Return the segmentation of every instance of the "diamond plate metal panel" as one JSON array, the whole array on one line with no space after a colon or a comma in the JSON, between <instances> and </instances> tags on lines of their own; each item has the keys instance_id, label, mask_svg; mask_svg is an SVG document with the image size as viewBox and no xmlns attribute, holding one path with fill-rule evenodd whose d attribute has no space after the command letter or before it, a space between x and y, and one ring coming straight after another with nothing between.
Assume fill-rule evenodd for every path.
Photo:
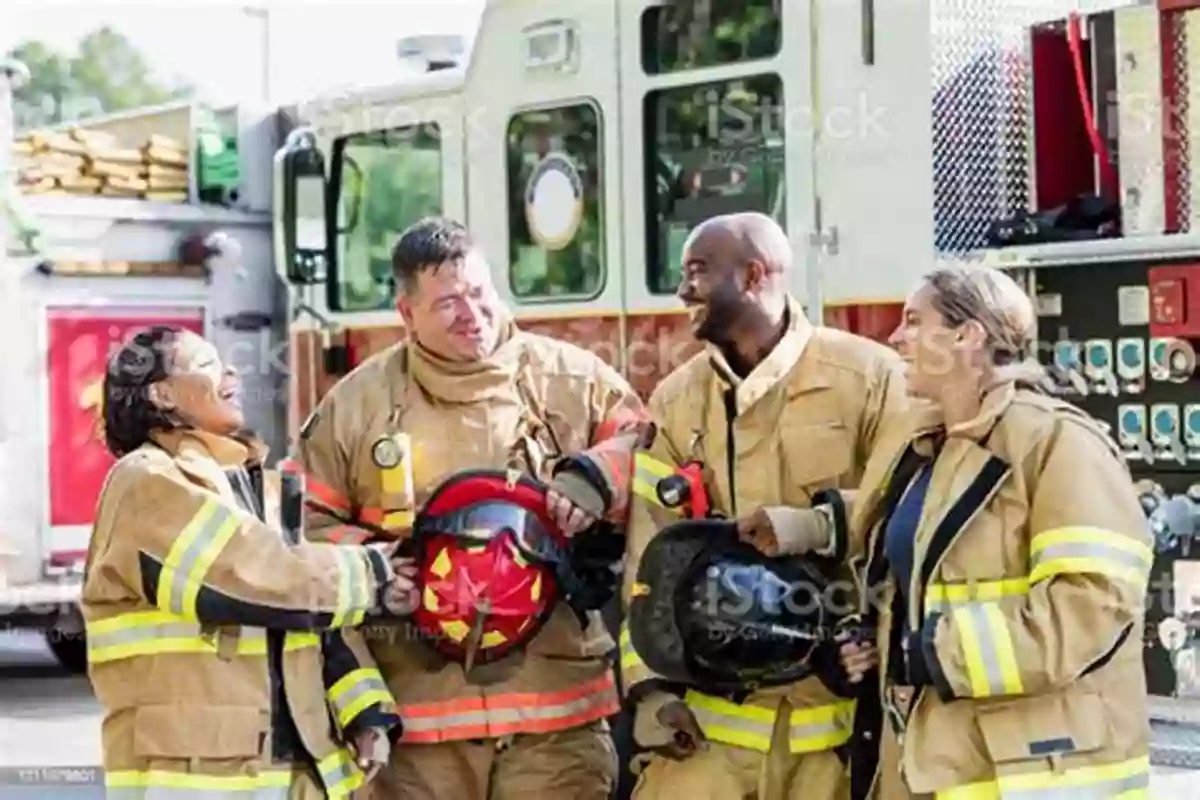
<instances>
[{"instance_id":1,"label":"diamond plate metal panel","mask_svg":"<svg viewBox=\"0 0 1200 800\"><path fill-rule=\"evenodd\" d=\"M1071 10L1087 11L1133 5L1128 2L1074 2L1070 0L932 0L933 96L932 118L935 195L935 245L938 256L945 259L984 246L987 227L994 220L1027 207L1030 183L1031 122L1030 61L1027 29L1031 24L1063 18Z\"/></svg>"}]
</instances>

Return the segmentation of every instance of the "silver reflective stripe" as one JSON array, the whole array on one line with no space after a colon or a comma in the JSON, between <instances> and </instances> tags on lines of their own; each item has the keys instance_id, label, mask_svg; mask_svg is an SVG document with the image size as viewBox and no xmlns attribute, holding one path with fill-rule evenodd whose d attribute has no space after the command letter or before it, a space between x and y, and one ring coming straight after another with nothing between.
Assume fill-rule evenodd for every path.
<instances>
[{"instance_id":1,"label":"silver reflective stripe","mask_svg":"<svg viewBox=\"0 0 1200 800\"><path fill-rule=\"evenodd\" d=\"M757 722L747 719L718 713L693 705L688 705L701 729L707 733L709 729L716 727L745 733L756 736L764 736L769 740L773 731L774 723Z\"/></svg>"},{"instance_id":2,"label":"silver reflective stripe","mask_svg":"<svg viewBox=\"0 0 1200 800\"><path fill-rule=\"evenodd\" d=\"M337 788L342 782L355 777L355 771L348 761L340 760L332 767L327 769L321 773L321 779L327 790L332 791Z\"/></svg>"},{"instance_id":3,"label":"silver reflective stripe","mask_svg":"<svg viewBox=\"0 0 1200 800\"><path fill-rule=\"evenodd\" d=\"M179 621L140 626L98 633L88 632L88 644L90 649L100 649L119 646L125 646L163 639L196 639L201 637L202 633L200 624L184 621Z\"/></svg>"},{"instance_id":4,"label":"silver reflective stripe","mask_svg":"<svg viewBox=\"0 0 1200 800\"><path fill-rule=\"evenodd\" d=\"M185 788L180 787L154 786L152 787L107 787L105 794L106 800L287 800L289 791L288 786L272 786L246 790Z\"/></svg>"},{"instance_id":5,"label":"silver reflective stripe","mask_svg":"<svg viewBox=\"0 0 1200 800\"><path fill-rule=\"evenodd\" d=\"M348 624L357 624L361 622L361 617L374 605L367 574L368 565L357 548L340 548L336 551L340 562L337 602L332 627L341 627Z\"/></svg>"},{"instance_id":6,"label":"silver reflective stripe","mask_svg":"<svg viewBox=\"0 0 1200 800\"><path fill-rule=\"evenodd\" d=\"M387 685L377 673L357 681L348 689L338 694L336 699L331 699L337 710L339 717L363 695L370 691L388 693Z\"/></svg>"},{"instance_id":7,"label":"silver reflective stripe","mask_svg":"<svg viewBox=\"0 0 1200 800\"><path fill-rule=\"evenodd\" d=\"M231 512L213 501L205 501L171 548L164 562L164 567L160 580L166 582L169 588L168 611L184 616L187 612L185 595L192 581L199 581L207 570L197 570L197 566L203 561L206 551L217 538L225 525L235 518ZM159 597L161 602L163 587L159 586ZM202 574L193 575L198 571Z\"/></svg>"},{"instance_id":8,"label":"silver reflective stripe","mask_svg":"<svg viewBox=\"0 0 1200 800\"><path fill-rule=\"evenodd\" d=\"M828 722L795 724L790 726L790 737L792 741L803 740L845 732L849 730L848 726L839 718Z\"/></svg>"},{"instance_id":9,"label":"silver reflective stripe","mask_svg":"<svg viewBox=\"0 0 1200 800\"><path fill-rule=\"evenodd\" d=\"M1070 542L1050 545L1034 554L1033 565L1035 567L1044 562L1062 559L1092 558L1117 563L1135 570L1145 570L1149 564L1139 554L1120 548L1098 543Z\"/></svg>"},{"instance_id":10,"label":"silver reflective stripe","mask_svg":"<svg viewBox=\"0 0 1200 800\"><path fill-rule=\"evenodd\" d=\"M1125 793L1149 788L1150 776L1148 772L1141 772L1122 778L1103 781L1090 782L1086 785L1066 787L1018 789L1000 789L1000 800L1111 800Z\"/></svg>"},{"instance_id":11,"label":"silver reflective stripe","mask_svg":"<svg viewBox=\"0 0 1200 800\"><path fill-rule=\"evenodd\" d=\"M580 714L605 703L604 695L593 695L565 703L546 706L532 707L478 710L448 715L425 717L404 717L402 709L400 714L404 720L404 730L415 732L474 725L479 726L487 726L520 723L524 721L552 719Z\"/></svg>"},{"instance_id":12,"label":"silver reflective stripe","mask_svg":"<svg viewBox=\"0 0 1200 800\"><path fill-rule=\"evenodd\" d=\"M1007 693L998 652L998 645L994 638L993 631L983 603L970 603L958 607L966 610L970 615L986 674L990 695L999 696Z\"/></svg>"}]
</instances>

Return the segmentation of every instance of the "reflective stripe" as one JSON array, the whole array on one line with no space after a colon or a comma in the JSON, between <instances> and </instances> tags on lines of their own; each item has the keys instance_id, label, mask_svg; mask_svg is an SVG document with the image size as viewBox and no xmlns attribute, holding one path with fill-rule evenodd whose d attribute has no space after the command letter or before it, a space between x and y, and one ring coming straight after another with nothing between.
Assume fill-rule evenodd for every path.
<instances>
[{"instance_id":1,"label":"reflective stripe","mask_svg":"<svg viewBox=\"0 0 1200 800\"><path fill-rule=\"evenodd\" d=\"M193 653L216 654L218 650L218 638L213 631L206 631L200 624L160 611L146 611L122 614L102 620L85 622L89 663L104 663L140 656L171 653ZM264 628L242 627L238 631L236 652L240 656L264 656L266 652L266 634ZM320 645L318 634L307 632L289 632L285 639L285 649L291 651Z\"/></svg>"},{"instance_id":2,"label":"reflective stripe","mask_svg":"<svg viewBox=\"0 0 1200 800\"><path fill-rule=\"evenodd\" d=\"M413 511L406 510L386 512L380 508L362 508L357 516L365 523L390 530L411 528L414 523L415 515Z\"/></svg>"},{"instance_id":3,"label":"reflective stripe","mask_svg":"<svg viewBox=\"0 0 1200 800\"><path fill-rule=\"evenodd\" d=\"M335 711L339 727L345 729L363 710L376 703L388 705L393 704L393 699L379 671L373 668L359 668L348 673L337 681L327 692L328 698Z\"/></svg>"},{"instance_id":4,"label":"reflective stripe","mask_svg":"<svg viewBox=\"0 0 1200 800\"><path fill-rule=\"evenodd\" d=\"M1027 595L1031 582L1026 578L1005 579L967 583L932 583L928 585L925 595L925 610L927 614L936 611L947 613L955 607L973 602L994 601L1004 598Z\"/></svg>"},{"instance_id":5,"label":"reflective stripe","mask_svg":"<svg viewBox=\"0 0 1200 800\"><path fill-rule=\"evenodd\" d=\"M1153 561L1153 554L1149 546L1131 538L1100 528L1079 526L1052 529L1035 535L1031 542L1031 565L1030 582L1035 583L1060 574L1097 573L1137 584L1145 582Z\"/></svg>"},{"instance_id":6,"label":"reflective stripe","mask_svg":"<svg viewBox=\"0 0 1200 800\"><path fill-rule=\"evenodd\" d=\"M292 772L288 770L261 771L255 775L208 775L197 773L171 772L159 770L105 772L106 800L223 800L227 798L239 800L286 800L292 780Z\"/></svg>"},{"instance_id":7,"label":"reflective stripe","mask_svg":"<svg viewBox=\"0 0 1200 800\"><path fill-rule=\"evenodd\" d=\"M972 697L978 698L1005 695L1023 694L1023 686L1017 662L1014 645L1003 614L996 602L968 604L954 609L951 616L960 641Z\"/></svg>"},{"instance_id":8,"label":"reflective stripe","mask_svg":"<svg viewBox=\"0 0 1200 800\"><path fill-rule=\"evenodd\" d=\"M331 624L332 628L360 625L363 621L366 611L373 607L374 603L371 593L371 586L367 572L368 566L360 550L356 548L339 548L335 551L340 562L337 602Z\"/></svg>"},{"instance_id":9,"label":"reflective stripe","mask_svg":"<svg viewBox=\"0 0 1200 800\"><path fill-rule=\"evenodd\" d=\"M1120 763L1064 769L1060 772L1048 771L1001 776L995 781L982 782L940 791L935 794L936 800L1096 800L1149 798L1150 764L1148 755Z\"/></svg>"},{"instance_id":10,"label":"reflective stripe","mask_svg":"<svg viewBox=\"0 0 1200 800\"><path fill-rule=\"evenodd\" d=\"M619 634L620 666L622 681L627 691L634 684L657 677L655 673L646 665L633 646L627 626L623 623Z\"/></svg>"},{"instance_id":11,"label":"reflective stripe","mask_svg":"<svg viewBox=\"0 0 1200 800\"><path fill-rule=\"evenodd\" d=\"M354 764L352 756L345 750L339 749L329 756L321 760L317 765L321 780L327 791L327 797L332 798L348 797L350 793L362 786L365 777L361 770Z\"/></svg>"},{"instance_id":12,"label":"reflective stripe","mask_svg":"<svg viewBox=\"0 0 1200 800\"><path fill-rule=\"evenodd\" d=\"M159 608L196 621L196 601L203 579L221 552L236 532L240 524L239 517L216 501L206 500L173 543L164 561L157 589L156 603Z\"/></svg>"},{"instance_id":13,"label":"reflective stripe","mask_svg":"<svg viewBox=\"0 0 1200 800\"><path fill-rule=\"evenodd\" d=\"M772 735L777 716L777 710L758 706L738 704L728 700L689 690L685 696L685 700L707 738L718 742L766 753L770 750ZM849 700L820 706L793 710L789 717L789 749L792 754L829 750L847 742L851 736L855 702Z\"/></svg>"},{"instance_id":14,"label":"reflective stripe","mask_svg":"<svg viewBox=\"0 0 1200 800\"><path fill-rule=\"evenodd\" d=\"M665 509L658 497L657 490L658 481L676 473L676 468L672 465L657 459L644 452L639 451L634 454L634 472L632 484L634 493L651 503ZM682 513L677 509L666 509L676 514Z\"/></svg>"},{"instance_id":15,"label":"reflective stripe","mask_svg":"<svg viewBox=\"0 0 1200 800\"><path fill-rule=\"evenodd\" d=\"M402 743L431 743L469 739L495 738L518 733L547 733L572 728L613 715L620 709L613 676L607 673L581 685L557 692L509 693L485 697L462 698L438 703L403 705L397 710L404 722Z\"/></svg>"}]
</instances>

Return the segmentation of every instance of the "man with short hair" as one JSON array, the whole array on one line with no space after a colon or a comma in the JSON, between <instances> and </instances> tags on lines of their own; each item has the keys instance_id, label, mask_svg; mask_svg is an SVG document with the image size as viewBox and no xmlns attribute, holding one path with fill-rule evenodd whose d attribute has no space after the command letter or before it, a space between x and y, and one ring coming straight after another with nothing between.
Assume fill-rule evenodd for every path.
<instances>
[{"instance_id":1,"label":"man with short hair","mask_svg":"<svg viewBox=\"0 0 1200 800\"><path fill-rule=\"evenodd\" d=\"M810 324L786 287L793 254L784 231L768 216L748 213L716 217L695 228L685 244L679 295L686 305L695 334L708 348L665 378L647 404L657 431L652 446L636 454L626 566L625 601L633 597L639 562L649 540L680 513L665 506L654 487L689 462L698 462L713 512L737 521L739 534L768 555L820 554L844 565L851 546L843 521L868 457L880 436L907 407L899 357L883 345L849 333ZM633 797L706 799L784 797L823 800L847 796L849 774L837 750L851 737L853 702L827 671L781 689L747 690L737 695L707 694L703 687L673 684L649 669L623 629L621 639L622 682L628 704L635 712L635 740L652 751Z\"/></svg>"},{"instance_id":2,"label":"man with short hair","mask_svg":"<svg viewBox=\"0 0 1200 800\"><path fill-rule=\"evenodd\" d=\"M409 339L369 359L331 389L302 429L298 451L308 480L308 529L315 538L336 539L351 525L373 528L381 537L409 537L414 516L436 486L453 474L472 469L517 470L550 482L549 514L568 535L580 534L598 521L623 522L627 513L628 479L633 446L644 425L643 405L623 378L599 358L574 345L519 330L495 290L488 263L461 223L428 217L403 232L392 253L400 310ZM618 767L606 718L618 712L619 700L608 656L615 644L594 611L585 626L562 604L522 652L467 672L461 664L445 661L403 628L368 629L369 654L359 648L360 660L374 659L396 699L404 730L388 766L375 782L375 796L422 799L562 797L566 800L607 800L616 778Z\"/></svg>"}]
</instances>

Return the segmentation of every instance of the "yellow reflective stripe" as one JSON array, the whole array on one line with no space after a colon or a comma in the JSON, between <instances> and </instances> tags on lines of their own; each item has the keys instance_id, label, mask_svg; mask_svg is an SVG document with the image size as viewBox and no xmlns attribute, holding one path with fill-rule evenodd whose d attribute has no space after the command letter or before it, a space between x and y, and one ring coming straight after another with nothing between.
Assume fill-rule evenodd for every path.
<instances>
[{"instance_id":1,"label":"yellow reflective stripe","mask_svg":"<svg viewBox=\"0 0 1200 800\"><path fill-rule=\"evenodd\" d=\"M925 613L936 611L949 612L953 607L973 602L994 601L1009 597L1022 596L1028 593L1031 584L1027 577L1015 578L964 583L932 583L927 586L925 597Z\"/></svg>"},{"instance_id":2,"label":"yellow reflective stripe","mask_svg":"<svg viewBox=\"0 0 1200 800\"><path fill-rule=\"evenodd\" d=\"M939 791L935 795L936 800L1091 800L1098 797L1113 798L1149 798L1150 762L1148 755L1118 763L1070 768L1058 772L1046 771L1000 776L997 780L976 783Z\"/></svg>"},{"instance_id":3,"label":"yellow reflective stripe","mask_svg":"<svg viewBox=\"0 0 1200 800\"><path fill-rule=\"evenodd\" d=\"M284 643L284 651L294 651L309 648L319 647L321 643L319 634L311 632L287 632Z\"/></svg>"},{"instance_id":4,"label":"yellow reflective stripe","mask_svg":"<svg viewBox=\"0 0 1200 800\"><path fill-rule=\"evenodd\" d=\"M292 770L265 770L253 775L208 775L192 772L172 772L163 770L129 771L106 771L104 784L109 791L106 796L113 797L112 790L140 790L136 792L120 791L120 797L145 797L145 790L154 789L154 798L163 797L169 798L176 794L190 798L197 797L216 797L220 793L238 793L241 797L253 792L255 798L286 797L286 792L292 781Z\"/></svg>"},{"instance_id":5,"label":"yellow reflective stripe","mask_svg":"<svg viewBox=\"0 0 1200 800\"><path fill-rule=\"evenodd\" d=\"M1135 583L1143 582L1153 563L1153 554L1149 546L1132 538L1102 528L1082 526L1070 526L1048 530L1035 535L1031 541L1031 584L1061 574L1084 573L1096 573Z\"/></svg>"},{"instance_id":6,"label":"yellow reflective stripe","mask_svg":"<svg viewBox=\"0 0 1200 800\"><path fill-rule=\"evenodd\" d=\"M317 768L329 798L339 798L346 797L363 784L364 774L354 763L352 756L345 750L339 750L318 762Z\"/></svg>"},{"instance_id":7,"label":"yellow reflective stripe","mask_svg":"<svg viewBox=\"0 0 1200 800\"><path fill-rule=\"evenodd\" d=\"M160 609L197 621L196 600L206 574L239 527L240 521L237 515L216 501L206 500L173 543L164 561L157 589L156 604Z\"/></svg>"},{"instance_id":8,"label":"yellow reflective stripe","mask_svg":"<svg viewBox=\"0 0 1200 800\"><path fill-rule=\"evenodd\" d=\"M370 590L371 586L367 571L368 566L359 548L336 548L336 554L340 562L337 600L331 626L336 628L361 625L366 613L374 604Z\"/></svg>"},{"instance_id":9,"label":"yellow reflective stripe","mask_svg":"<svg viewBox=\"0 0 1200 800\"><path fill-rule=\"evenodd\" d=\"M672 465L661 461L642 451L637 451L634 456L634 472L632 483L634 493L651 503L665 509L658 497L657 490L657 482L676 473L676 468ZM674 513L680 513L678 509L666 509Z\"/></svg>"},{"instance_id":10,"label":"yellow reflective stripe","mask_svg":"<svg viewBox=\"0 0 1200 800\"><path fill-rule=\"evenodd\" d=\"M147 655L192 653L215 654L218 649L217 638L204 630L200 624L162 611L129 612L102 620L86 622L88 657L89 663L103 663ZM266 654L266 632L262 628L242 627L238 633L237 652L238 656L261 656ZM307 632L289 632L285 639L285 650L295 650L318 647L320 643L318 635Z\"/></svg>"},{"instance_id":11,"label":"yellow reflective stripe","mask_svg":"<svg viewBox=\"0 0 1200 800\"><path fill-rule=\"evenodd\" d=\"M693 690L688 690L685 695L685 701L708 739L765 753L769 751L776 714L775 710L753 706L743 706L721 698L709 696Z\"/></svg>"},{"instance_id":12,"label":"yellow reflective stripe","mask_svg":"<svg viewBox=\"0 0 1200 800\"><path fill-rule=\"evenodd\" d=\"M328 689L327 696L336 713L339 726L344 729L364 710L371 705L377 703L387 705L392 703L393 699L379 671L373 668L360 668L347 673Z\"/></svg>"},{"instance_id":13,"label":"yellow reflective stripe","mask_svg":"<svg viewBox=\"0 0 1200 800\"><path fill-rule=\"evenodd\" d=\"M970 603L952 610L952 619L959 638L971 689L971 696L978 698L1002 695L1023 694L1023 686L1012 640L1006 621L997 603Z\"/></svg>"},{"instance_id":14,"label":"yellow reflective stripe","mask_svg":"<svg viewBox=\"0 0 1200 800\"><path fill-rule=\"evenodd\" d=\"M751 705L742 705L690 689L684 698L706 737L714 741L763 752L769 751L778 710ZM820 706L793 710L789 717L789 751L794 754L827 750L845 743L851 737L855 704L853 699Z\"/></svg>"},{"instance_id":15,"label":"yellow reflective stripe","mask_svg":"<svg viewBox=\"0 0 1200 800\"><path fill-rule=\"evenodd\" d=\"M631 635L626 624L622 624L619 635L619 643L621 658L621 665L622 669L632 668L640 666L644 666L644 662L632 644Z\"/></svg>"},{"instance_id":16,"label":"yellow reflective stripe","mask_svg":"<svg viewBox=\"0 0 1200 800\"><path fill-rule=\"evenodd\" d=\"M415 515L413 511L409 510L403 510L386 513L383 517L382 526L387 529L392 529L411 528L414 523Z\"/></svg>"},{"instance_id":17,"label":"yellow reflective stripe","mask_svg":"<svg viewBox=\"0 0 1200 800\"><path fill-rule=\"evenodd\" d=\"M828 750L846 743L851 737L856 704L853 699L822 706L794 710L789 717L790 732L789 736L790 752L796 754Z\"/></svg>"}]
</instances>

